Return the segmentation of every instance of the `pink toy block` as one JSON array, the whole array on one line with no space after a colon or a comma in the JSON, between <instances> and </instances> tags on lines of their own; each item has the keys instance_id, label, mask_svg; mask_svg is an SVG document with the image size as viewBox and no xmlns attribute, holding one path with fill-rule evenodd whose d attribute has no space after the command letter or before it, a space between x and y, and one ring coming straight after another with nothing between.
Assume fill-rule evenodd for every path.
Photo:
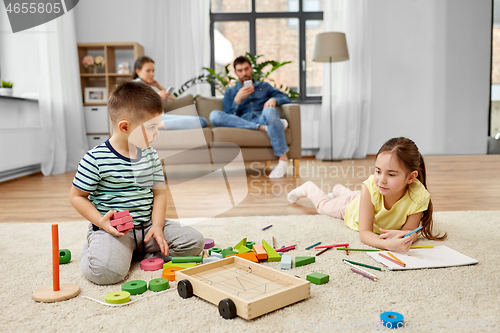
<instances>
[{"instance_id":1,"label":"pink toy block","mask_svg":"<svg viewBox=\"0 0 500 333\"><path fill-rule=\"evenodd\" d=\"M140 262L140 268L145 271L151 271L163 269L164 260L160 258L148 258L150 259L145 259Z\"/></svg>"},{"instance_id":2,"label":"pink toy block","mask_svg":"<svg viewBox=\"0 0 500 333\"><path fill-rule=\"evenodd\" d=\"M122 211L114 214L113 213L112 220L119 219L121 218L129 215L129 211L128 210L124 210L126 211Z\"/></svg>"},{"instance_id":3,"label":"pink toy block","mask_svg":"<svg viewBox=\"0 0 500 333\"><path fill-rule=\"evenodd\" d=\"M119 225L128 223L133 221L133 218L131 216L127 216L125 217L113 220L111 220L111 224L114 228L115 227Z\"/></svg>"},{"instance_id":4,"label":"pink toy block","mask_svg":"<svg viewBox=\"0 0 500 333\"><path fill-rule=\"evenodd\" d=\"M117 227L116 225L116 229L120 232L128 230L133 228L134 227L133 222L126 222L128 223L118 225Z\"/></svg>"}]
</instances>

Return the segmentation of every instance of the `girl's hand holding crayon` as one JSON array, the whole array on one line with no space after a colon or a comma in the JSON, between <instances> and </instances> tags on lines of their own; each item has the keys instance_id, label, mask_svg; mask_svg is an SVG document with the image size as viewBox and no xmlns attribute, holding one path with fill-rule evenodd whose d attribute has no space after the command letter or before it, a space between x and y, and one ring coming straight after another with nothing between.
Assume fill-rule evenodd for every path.
<instances>
[{"instance_id":1,"label":"girl's hand holding crayon","mask_svg":"<svg viewBox=\"0 0 500 333\"><path fill-rule=\"evenodd\" d=\"M402 238L403 235L399 236L401 237L396 237L388 239L387 240L388 243L386 248L390 251L399 252L408 252L410 249L413 239L410 237Z\"/></svg>"},{"instance_id":2,"label":"girl's hand holding crayon","mask_svg":"<svg viewBox=\"0 0 500 333\"><path fill-rule=\"evenodd\" d=\"M379 236L380 239L384 239L401 238L410 231L406 230L396 230L378 229L383 233L379 235Z\"/></svg>"},{"instance_id":3,"label":"girl's hand holding crayon","mask_svg":"<svg viewBox=\"0 0 500 333\"><path fill-rule=\"evenodd\" d=\"M169 252L169 248L167 243L164 237L163 230L163 225L159 226L155 225L152 225L145 238L144 237L144 242L149 242L151 238L154 238L158 244L160 248L162 254L167 256Z\"/></svg>"}]
</instances>

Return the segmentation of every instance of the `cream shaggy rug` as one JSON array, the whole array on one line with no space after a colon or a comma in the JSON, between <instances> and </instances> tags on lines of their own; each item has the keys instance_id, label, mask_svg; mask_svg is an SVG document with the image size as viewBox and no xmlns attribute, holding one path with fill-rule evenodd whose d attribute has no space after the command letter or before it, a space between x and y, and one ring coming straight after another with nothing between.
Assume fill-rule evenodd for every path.
<instances>
[{"instance_id":1,"label":"cream shaggy rug","mask_svg":"<svg viewBox=\"0 0 500 333\"><path fill-rule=\"evenodd\" d=\"M60 247L70 249L73 258L69 264L60 266L60 283L75 283L81 287L81 296L58 303L36 303L30 296L35 289L52 284L51 263L51 240L50 223L2 223L3 236L0 246L0 332L93 332L97 331L128 332L262 332L317 331L380 331L379 317L382 312L393 311L403 314L406 329L426 332L479 331L481 327L498 327L487 331L500 331L500 258L497 251L500 241L500 211L472 211L468 212L435 212L436 230L447 230L449 237L444 243L420 239L416 245L446 245L479 261L478 265L424 270L375 272L380 281L374 282L351 272L348 266L340 262L343 258L375 264L365 253L352 253L347 257L344 251L331 250L317 257L315 263L283 272L303 278L313 271L330 274L330 282L322 286L311 284L311 298L249 321L238 317L232 320L226 320L219 316L216 306L197 297L182 300L175 289L120 307L110 307L82 297L86 296L104 301L104 294L121 289L121 284L109 286L97 286L86 280L80 272L79 259L87 228L87 222L59 223ZM206 236L215 239L217 247L233 246L244 237L259 243L263 238L272 243L273 235L279 246L297 244L297 249L288 253L294 256L314 255L317 250L305 250L306 246L321 241L325 244L349 242L352 247L362 247L357 233L347 228L341 221L325 216L281 216L267 217L211 218L193 225ZM148 272L140 270L138 263L134 263L126 280L141 279L147 281L160 276L162 271ZM279 270L279 262L270 262L262 264ZM270 224L274 226L264 232L260 229ZM154 294L149 290L144 296ZM136 300L142 296L131 296Z\"/></svg>"}]
</instances>

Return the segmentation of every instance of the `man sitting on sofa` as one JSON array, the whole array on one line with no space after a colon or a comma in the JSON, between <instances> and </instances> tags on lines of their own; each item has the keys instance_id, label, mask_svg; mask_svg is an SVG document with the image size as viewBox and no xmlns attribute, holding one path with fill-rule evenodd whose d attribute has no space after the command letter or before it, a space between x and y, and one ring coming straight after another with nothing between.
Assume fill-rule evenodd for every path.
<instances>
[{"instance_id":1,"label":"man sitting on sofa","mask_svg":"<svg viewBox=\"0 0 500 333\"><path fill-rule=\"evenodd\" d=\"M266 82L252 80L252 74L253 68L248 57L240 56L234 60L233 65L237 76L239 80L235 86L226 89L223 99L223 111L216 110L211 112L210 117L210 122L217 127L234 127L247 129L267 131L275 155L279 157L279 162L275 169L269 175L270 178L281 178L286 174L286 170L288 163L288 158L286 154L288 151L288 146L286 142L284 131L288 126L288 122L284 119L280 119L275 106L291 103L290 99L283 93Z\"/></svg>"}]
</instances>

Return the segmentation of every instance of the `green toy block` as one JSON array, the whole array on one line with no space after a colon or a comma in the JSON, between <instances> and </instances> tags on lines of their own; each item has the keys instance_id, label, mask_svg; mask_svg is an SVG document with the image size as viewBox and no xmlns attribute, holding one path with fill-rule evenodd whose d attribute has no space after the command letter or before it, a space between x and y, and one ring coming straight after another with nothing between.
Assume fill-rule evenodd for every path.
<instances>
[{"instance_id":1,"label":"green toy block","mask_svg":"<svg viewBox=\"0 0 500 333\"><path fill-rule=\"evenodd\" d=\"M255 246L255 242L249 241L247 241L246 246L248 248L252 249L253 247L254 244Z\"/></svg>"},{"instance_id":2,"label":"green toy block","mask_svg":"<svg viewBox=\"0 0 500 333\"><path fill-rule=\"evenodd\" d=\"M209 254L212 255L212 252L220 253L223 251L221 250L223 249L214 247L209 249Z\"/></svg>"},{"instance_id":3,"label":"green toy block","mask_svg":"<svg viewBox=\"0 0 500 333\"><path fill-rule=\"evenodd\" d=\"M308 274L306 277L306 279L312 283L319 285L325 284L325 283L329 282L329 275L316 272L315 272Z\"/></svg>"},{"instance_id":4,"label":"green toy block","mask_svg":"<svg viewBox=\"0 0 500 333\"><path fill-rule=\"evenodd\" d=\"M305 257L301 257L297 256L296 258L295 256L295 267L298 267L313 263L315 262L315 257L308 257L310 256Z\"/></svg>"},{"instance_id":5,"label":"green toy block","mask_svg":"<svg viewBox=\"0 0 500 333\"><path fill-rule=\"evenodd\" d=\"M198 262L202 262L202 256L187 256L185 257L172 257L172 263L183 263Z\"/></svg>"},{"instance_id":6,"label":"green toy block","mask_svg":"<svg viewBox=\"0 0 500 333\"><path fill-rule=\"evenodd\" d=\"M227 248L221 251L221 253L224 258L228 256L229 255L234 254L238 254L237 252L233 251L234 250L230 247Z\"/></svg>"},{"instance_id":7,"label":"green toy block","mask_svg":"<svg viewBox=\"0 0 500 333\"><path fill-rule=\"evenodd\" d=\"M262 244L264 248L267 253L268 257L268 261L281 261L281 256L264 240L262 240Z\"/></svg>"},{"instance_id":8,"label":"green toy block","mask_svg":"<svg viewBox=\"0 0 500 333\"><path fill-rule=\"evenodd\" d=\"M163 268L164 269L172 267L175 267L188 268L196 266L196 264L194 263L172 263L172 261L168 261L170 262L164 263Z\"/></svg>"},{"instance_id":9,"label":"green toy block","mask_svg":"<svg viewBox=\"0 0 500 333\"><path fill-rule=\"evenodd\" d=\"M242 246L246 246L247 240L247 238L242 239L238 244L236 244L233 248L236 250L240 250L238 249Z\"/></svg>"},{"instance_id":10,"label":"green toy block","mask_svg":"<svg viewBox=\"0 0 500 333\"><path fill-rule=\"evenodd\" d=\"M248 248L247 247L242 245L242 247L241 245L238 249L238 254L249 253L247 252L252 252L252 250Z\"/></svg>"}]
</instances>

